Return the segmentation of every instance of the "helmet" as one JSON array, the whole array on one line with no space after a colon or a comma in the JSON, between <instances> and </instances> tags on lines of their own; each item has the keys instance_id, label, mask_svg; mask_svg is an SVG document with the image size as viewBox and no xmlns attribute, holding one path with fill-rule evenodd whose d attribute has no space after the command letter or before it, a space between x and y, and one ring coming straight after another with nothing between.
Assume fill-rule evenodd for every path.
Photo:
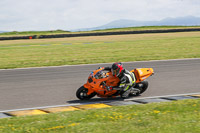
<instances>
[{"instance_id":1,"label":"helmet","mask_svg":"<svg viewBox=\"0 0 200 133\"><path fill-rule=\"evenodd\" d=\"M122 63L120 62L116 62L118 63L113 63L112 67L111 68L111 69L113 76L119 76L124 68L123 67Z\"/></svg>"}]
</instances>

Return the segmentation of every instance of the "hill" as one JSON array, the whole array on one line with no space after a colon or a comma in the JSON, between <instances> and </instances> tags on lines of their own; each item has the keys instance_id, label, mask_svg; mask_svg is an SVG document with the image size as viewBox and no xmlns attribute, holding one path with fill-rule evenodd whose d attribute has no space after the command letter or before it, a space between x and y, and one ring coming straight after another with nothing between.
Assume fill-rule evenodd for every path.
<instances>
[{"instance_id":1,"label":"hill","mask_svg":"<svg viewBox=\"0 0 200 133\"><path fill-rule=\"evenodd\" d=\"M0 33L3 33L7 31L5 31L0 31Z\"/></svg>"},{"instance_id":2,"label":"hill","mask_svg":"<svg viewBox=\"0 0 200 133\"><path fill-rule=\"evenodd\" d=\"M188 16L184 17L170 18L166 18L159 21L140 21L134 20L122 19L116 20L104 25L97 27L90 28L86 28L74 30L75 31L85 31L98 30L103 29L118 28L131 27L148 26L196 26L200 25L200 17Z\"/></svg>"}]
</instances>

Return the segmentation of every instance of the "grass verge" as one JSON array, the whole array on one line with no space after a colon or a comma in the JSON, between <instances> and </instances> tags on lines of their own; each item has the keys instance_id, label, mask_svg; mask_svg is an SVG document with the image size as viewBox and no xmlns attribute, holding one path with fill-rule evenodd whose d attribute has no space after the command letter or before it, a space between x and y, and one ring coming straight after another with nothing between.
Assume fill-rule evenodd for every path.
<instances>
[{"instance_id":1,"label":"grass verge","mask_svg":"<svg viewBox=\"0 0 200 133\"><path fill-rule=\"evenodd\" d=\"M91 132L100 133L104 132L111 133L111 132L130 133L134 132L139 133L145 133L143 132L153 133L157 132L162 133L196 133L200 131L200 98L195 100L183 100L170 102L154 103L141 105L116 106L109 108L101 109L85 110L70 112L55 113L44 115L33 116L17 117L8 118L0 119L0 132L5 133L14 133L23 132L23 133L30 132L37 133L44 132L42 133L57 132L61 133L72 132L77 132L86 133Z\"/></svg>"},{"instance_id":2,"label":"grass verge","mask_svg":"<svg viewBox=\"0 0 200 133\"><path fill-rule=\"evenodd\" d=\"M9 41L0 41L0 69L17 68L31 67L52 66L66 65L79 64L84 64L103 63L120 61L123 62L133 61L150 60L172 59L183 58L200 58L200 32L183 32L181 33L173 33L151 34L124 35L103 36L89 37L64 38L60 39L23 40Z\"/></svg>"},{"instance_id":3,"label":"grass verge","mask_svg":"<svg viewBox=\"0 0 200 133\"><path fill-rule=\"evenodd\" d=\"M119 28L114 28L98 30L88 31L79 31L73 32L61 30L44 31L24 31L20 32L16 31L10 32L0 33L0 37L11 36L20 36L37 35L45 35L62 34L70 34L85 33L89 33L106 32L111 32L128 31L134 31L151 30L159 30L176 29L187 29L196 28L200 28L200 26L142 26L140 27L135 27Z\"/></svg>"}]
</instances>

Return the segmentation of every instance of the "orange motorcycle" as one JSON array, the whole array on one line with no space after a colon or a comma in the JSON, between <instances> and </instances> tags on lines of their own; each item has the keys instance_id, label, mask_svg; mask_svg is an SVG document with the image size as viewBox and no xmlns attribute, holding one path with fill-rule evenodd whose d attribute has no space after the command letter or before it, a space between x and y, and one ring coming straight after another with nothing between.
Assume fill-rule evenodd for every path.
<instances>
[{"instance_id":1,"label":"orange motorcycle","mask_svg":"<svg viewBox=\"0 0 200 133\"><path fill-rule=\"evenodd\" d=\"M87 83L86 83L77 90L76 95L80 100L87 100L95 96L96 95L99 97L105 98L112 97L120 96L122 90L121 89L119 90L114 89L108 90L108 87L113 86L118 86L118 85L120 81L118 77L113 76L111 72L105 72L103 67L98 69L92 72L91 73L88 78ZM148 89L148 81L146 81L146 79L154 74L154 72L153 68L137 68L130 71L130 72L134 73L136 78L136 83L132 89L130 94L128 95L133 96L137 96L141 94Z\"/></svg>"}]
</instances>

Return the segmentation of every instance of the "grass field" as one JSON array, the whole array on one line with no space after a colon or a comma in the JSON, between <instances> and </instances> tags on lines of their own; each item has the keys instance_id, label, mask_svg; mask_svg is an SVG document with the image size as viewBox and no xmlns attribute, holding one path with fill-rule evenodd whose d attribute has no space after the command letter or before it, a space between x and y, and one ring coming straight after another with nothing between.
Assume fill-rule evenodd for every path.
<instances>
[{"instance_id":1,"label":"grass field","mask_svg":"<svg viewBox=\"0 0 200 133\"><path fill-rule=\"evenodd\" d=\"M0 119L0 132L5 133L43 133L49 133L53 132L66 133L68 132L73 133L100 133L104 132L109 133L148 133L198 133L200 130L200 98L195 100L183 100L171 102L155 103L143 105L139 105L117 106L109 108L102 109L84 110L71 112L55 113L35 116L15 117L10 118Z\"/></svg>"},{"instance_id":2,"label":"grass field","mask_svg":"<svg viewBox=\"0 0 200 133\"><path fill-rule=\"evenodd\" d=\"M61 34L69 34L86 33L90 33L103 32L107 32L124 31L132 31L149 30L158 30L175 29L181 29L196 28L200 28L200 26L142 26L140 27L135 27L119 28L114 28L101 30L87 31L79 31L73 32L61 30L45 31L26 31L20 32L14 31L12 32L0 33L0 37L7 36L19 36L36 35L44 35Z\"/></svg>"},{"instance_id":3,"label":"grass field","mask_svg":"<svg viewBox=\"0 0 200 133\"><path fill-rule=\"evenodd\" d=\"M101 63L121 61L122 62L134 61L149 60L171 59L184 58L200 58L200 32L180 32L178 33L147 34L122 35L100 36L86 37L82 37L51 39L20 40L10 41L0 41L0 69L17 68L30 67L53 66L65 65L80 64L86 64Z\"/></svg>"},{"instance_id":4,"label":"grass field","mask_svg":"<svg viewBox=\"0 0 200 133\"><path fill-rule=\"evenodd\" d=\"M29 31L17 32L19 31L8 32L0 33L0 37L7 36L20 36L35 35L44 35L59 34L67 34L72 32L60 30L55 30L53 31Z\"/></svg>"}]
</instances>

